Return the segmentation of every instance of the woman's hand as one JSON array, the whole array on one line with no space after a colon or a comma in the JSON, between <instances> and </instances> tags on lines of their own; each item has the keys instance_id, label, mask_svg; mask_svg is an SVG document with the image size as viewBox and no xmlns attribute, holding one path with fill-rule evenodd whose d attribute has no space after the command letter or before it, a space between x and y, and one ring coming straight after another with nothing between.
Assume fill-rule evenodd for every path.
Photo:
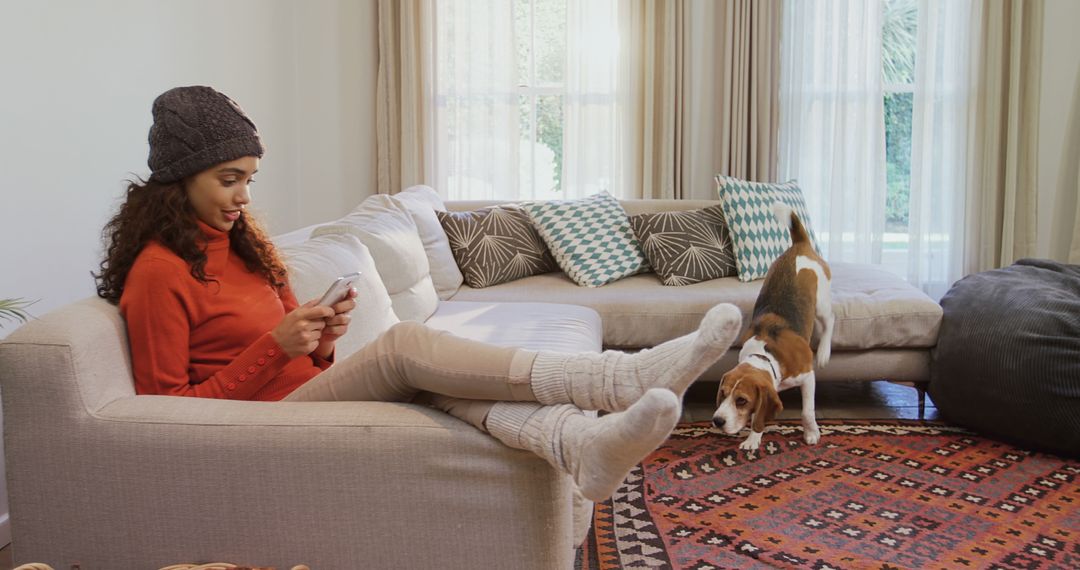
<instances>
[{"instance_id":1,"label":"woman's hand","mask_svg":"<svg viewBox=\"0 0 1080 570\"><path fill-rule=\"evenodd\" d=\"M357 289L351 288L343 300L333 305L334 315L326 320L320 341L314 351L315 355L328 360L335 347L336 340L347 333L351 318L351 313L356 307L355 299L358 294Z\"/></svg>"},{"instance_id":2,"label":"woman's hand","mask_svg":"<svg viewBox=\"0 0 1080 570\"><path fill-rule=\"evenodd\" d=\"M333 308L314 305L317 301L313 300L288 313L282 320L271 332L273 338L289 358L310 354L318 348L328 319L335 317Z\"/></svg>"}]
</instances>

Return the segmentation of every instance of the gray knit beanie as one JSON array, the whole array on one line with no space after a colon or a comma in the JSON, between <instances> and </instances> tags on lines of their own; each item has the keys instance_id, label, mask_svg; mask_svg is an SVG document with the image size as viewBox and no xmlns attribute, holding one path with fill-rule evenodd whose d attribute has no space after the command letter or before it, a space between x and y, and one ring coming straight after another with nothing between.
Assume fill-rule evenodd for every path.
<instances>
[{"instance_id":1,"label":"gray knit beanie","mask_svg":"<svg viewBox=\"0 0 1080 570\"><path fill-rule=\"evenodd\" d=\"M261 157L265 151L254 124L234 101L212 88L204 86L175 87L158 96L152 105L153 123L150 129L148 164L151 170L151 180L161 183L172 183L221 163L247 156Z\"/></svg>"}]
</instances>

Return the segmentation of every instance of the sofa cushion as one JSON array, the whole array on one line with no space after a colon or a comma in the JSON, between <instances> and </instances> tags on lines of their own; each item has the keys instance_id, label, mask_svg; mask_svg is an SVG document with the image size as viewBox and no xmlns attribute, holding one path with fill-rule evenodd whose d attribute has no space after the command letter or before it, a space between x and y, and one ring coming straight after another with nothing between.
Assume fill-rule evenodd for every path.
<instances>
[{"instance_id":1,"label":"sofa cushion","mask_svg":"<svg viewBox=\"0 0 1080 570\"><path fill-rule=\"evenodd\" d=\"M356 236L349 234L327 234L312 238L304 242L280 248L289 271L289 282L300 304L321 296L327 288L338 276L358 270L362 275L354 285L358 292L356 299L357 306L352 315L353 319L347 333L337 341L335 355L337 360L343 359L368 343L399 320L392 308L391 299L379 275L368 249Z\"/></svg>"},{"instance_id":2,"label":"sofa cushion","mask_svg":"<svg viewBox=\"0 0 1080 570\"><path fill-rule=\"evenodd\" d=\"M416 225L411 216L396 205L389 195L373 195L362 202L352 212L336 221L316 228L312 233L312 237L330 234L354 234L369 250L379 274L391 298L394 311L399 319L422 322L434 312L439 300L430 275L428 260Z\"/></svg>"},{"instance_id":3,"label":"sofa cushion","mask_svg":"<svg viewBox=\"0 0 1080 570\"><path fill-rule=\"evenodd\" d=\"M521 301L578 304L596 309L603 319L605 347L634 348L649 347L695 330L705 312L717 303L731 302L741 309L746 330L762 281L742 282L732 276L673 289L659 286L653 275L636 275L597 289L587 289L575 286L563 273L551 273L478 290L465 286L453 297L452 301ZM942 313L940 306L922 292L886 270L867 265L835 263L830 265L833 273L832 292L836 320L832 350L854 350L878 348L924 348L934 346Z\"/></svg>"},{"instance_id":4,"label":"sofa cushion","mask_svg":"<svg viewBox=\"0 0 1080 570\"><path fill-rule=\"evenodd\" d=\"M395 203L409 213L417 227L429 264L429 269L433 284L439 298L445 300L452 296L463 282L463 276L455 261L446 235L436 215L436 211L445 211L445 207L441 198L432 187L417 184L391 196Z\"/></svg>"},{"instance_id":5,"label":"sofa cushion","mask_svg":"<svg viewBox=\"0 0 1080 570\"><path fill-rule=\"evenodd\" d=\"M468 212L437 212L438 218L449 242L456 262L469 286L476 288L481 288L533 275L560 270L525 211L515 206L501 206Z\"/></svg>"},{"instance_id":6,"label":"sofa cushion","mask_svg":"<svg viewBox=\"0 0 1080 570\"><path fill-rule=\"evenodd\" d=\"M732 245L721 207L717 206L696 210L642 214L630 216L630 223L641 244L644 254L664 285L679 286L734 275L736 270Z\"/></svg>"},{"instance_id":7,"label":"sofa cushion","mask_svg":"<svg viewBox=\"0 0 1080 570\"><path fill-rule=\"evenodd\" d=\"M602 349L602 328L600 316L592 309L578 305L521 302L505 303L447 301L440 304L437 310L425 323L431 327L452 332L459 336L501 346L509 346L537 350L547 350L567 352L598 351Z\"/></svg>"},{"instance_id":8,"label":"sofa cushion","mask_svg":"<svg viewBox=\"0 0 1080 570\"><path fill-rule=\"evenodd\" d=\"M648 266L637 239L630 227L627 214L617 200L606 191L586 198L575 200L531 202L522 205L548 246L558 264L573 281L585 287L598 287L644 270Z\"/></svg>"},{"instance_id":9,"label":"sofa cushion","mask_svg":"<svg viewBox=\"0 0 1080 570\"><path fill-rule=\"evenodd\" d=\"M772 205L779 200L793 209L810 235L811 240L820 255L820 248L809 217L801 191L794 180L779 184L753 182L717 175L716 179L719 197L733 242L739 280L750 281L763 278L771 265L791 244L790 232L787 225L778 223L772 212Z\"/></svg>"}]
</instances>

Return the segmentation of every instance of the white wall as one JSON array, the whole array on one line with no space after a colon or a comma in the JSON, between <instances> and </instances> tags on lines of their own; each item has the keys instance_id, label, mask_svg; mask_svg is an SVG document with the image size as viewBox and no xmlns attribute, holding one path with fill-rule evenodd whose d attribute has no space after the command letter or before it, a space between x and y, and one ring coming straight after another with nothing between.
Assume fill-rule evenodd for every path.
<instances>
[{"instance_id":1,"label":"white wall","mask_svg":"<svg viewBox=\"0 0 1080 570\"><path fill-rule=\"evenodd\" d=\"M95 293L91 272L99 267L101 230L123 195L123 180L133 175L146 176L147 139L152 98L175 85L209 84L235 99L255 121L267 146L255 187L253 206L275 234L342 215L374 189L375 74L377 63L377 0L270 0L157 2L110 0L4 0L0 7L0 298L19 297L39 300L30 310L36 315ZM0 545L7 543L7 498L0 484ZM15 329L0 323L0 339Z\"/></svg>"},{"instance_id":2,"label":"white wall","mask_svg":"<svg viewBox=\"0 0 1080 570\"><path fill-rule=\"evenodd\" d=\"M5 0L0 9L0 205L0 296L38 299L31 312L38 314L94 293L90 271L96 269L100 254L100 231L123 195L123 180L133 175L146 176L147 134L151 121L150 106L154 97L173 85L210 84L239 102L256 123L268 148L255 183L253 207L275 234L344 214L374 189L374 80L377 61L376 0L262 1L189 0L184 2Z\"/></svg>"},{"instance_id":3,"label":"white wall","mask_svg":"<svg viewBox=\"0 0 1080 570\"><path fill-rule=\"evenodd\" d=\"M288 230L337 217L352 209L365 197L375 193L375 80L377 68L377 23L376 0L360 3L350 0L319 3L297 1L295 10L296 56L296 76L293 82L296 126L293 152L297 160L295 192L298 219L290 225L281 225L280 230Z\"/></svg>"},{"instance_id":4,"label":"white wall","mask_svg":"<svg viewBox=\"0 0 1080 570\"><path fill-rule=\"evenodd\" d=\"M1073 0L1046 0L1043 36L1043 58L1040 101L1038 180L1039 192L1039 233L1037 256L1066 261L1061 245L1062 238L1067 249L1069 235L1060 235L1062 224L1054 224L1056 215L1071 215L1076 211L1077 173L1076 161L1080 156L1080 50L1075 31L1076 23L1080 21L1080 2Z\"/></svg>"}]
</instances>

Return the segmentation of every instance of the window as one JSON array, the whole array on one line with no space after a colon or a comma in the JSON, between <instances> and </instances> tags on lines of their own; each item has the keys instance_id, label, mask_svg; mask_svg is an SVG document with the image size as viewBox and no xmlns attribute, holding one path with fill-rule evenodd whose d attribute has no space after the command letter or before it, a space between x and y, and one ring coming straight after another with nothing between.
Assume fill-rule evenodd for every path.
<instances>
[{"instance_id":1,"label":"window","mask_svg":"<svg viewBox=\"0 0 1080 570\"><path fill-rule=\"evenodd\" d=\"M567 6L565 0L514 0L513 9L518 86L520 134L521 138L519 154L520 169L519 182L522 194L540 199L561 197L563 174L563 116L565 81Z\"/></svg>"},{"instance_id":2,"label":"window","mask_svg":"<svg viewBox=\"0 0 1080 570\"><path fill-rule=\"evenodd\" d=\"M882 61L886 150L886 221L881 263L903 276L907 271L908 230L911 177L912 128L918 17L918 6L916 0L883 0L882 29Z\"/></svg>"},{"instance_id":3,"label":"window","mask_svg":"<svg viewBox=\"0 0 1080 570\"><path fill-rule=\"evenodd\" d=\"M631 86L626 74L619 74L620 5L617 0L441 0L435 4L435 69L433 133L434 181L451 199L500 200L561 199L583 197L606 189L619 197L622 177L632 173L625 156L628 137L620 136L621 116L629 108L625 100L620 106L619 85Z\"/></svg>"}]
</instances>

